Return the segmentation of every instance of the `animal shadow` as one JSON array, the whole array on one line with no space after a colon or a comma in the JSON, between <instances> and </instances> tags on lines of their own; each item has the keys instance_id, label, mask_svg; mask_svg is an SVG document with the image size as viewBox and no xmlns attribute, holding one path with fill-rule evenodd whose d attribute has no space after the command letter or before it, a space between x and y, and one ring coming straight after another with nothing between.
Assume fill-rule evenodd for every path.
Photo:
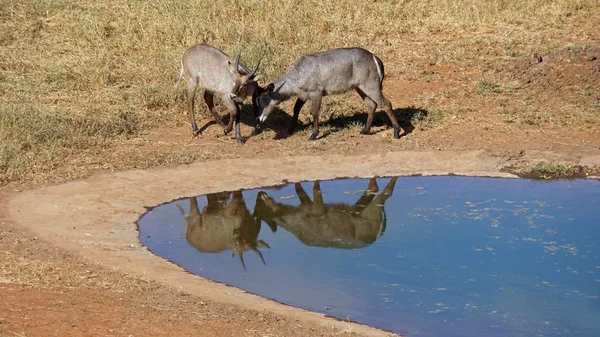
<instances>
[{"instance_id":1,"label":"animal shadow","mask_svg":"<svg viewBox=\"0 0 600 337\"><path fill-rule=\"evenodd\" d=\"M286 114L283 110L276 108L270 116L268 121L257 130L258 123L257 122L258 113L252 104L242 104L240 111L240 123L248 126L255 127L251 135L241 135L245 142L246 141L253 136L265 129L279 130L273 127L273 125L281 123L287 125L292 121L292 117ZM217 124L214 119L209 121L200 128L200 134L210 127ZM229 113L223 111L219 113L224 123L228 124L231 117Z\"/></svg>"},{"instance_id":2,"label":"animal shadow","mask_svg":"<svg viewBox=\"0 0 600 337\"><path fill-rule=\"evenodd\" d=\"M325 126L329 127L327 131L322 131L318 138L319 139L327 137L331 133L339 132L348 128L354 124L364 126L367 119L367 112L357 112L351 115L344 115L332 114L328 120L320 123L321 127ZM429 112L423 109L410 106L405 108L395 108L393 112L402 130L400 137L401 138L413 132L416 124L427 118ZM292 119L290 115L281 110L276 111L281 115L278 120L272 119L270 128L277 132L276 139L283 139L292 136L287 131ZM383 126L392 127L391 123L387 115L382 109L374 113L372 127L381 127ZM294 134L306 130L312 130L313 126L312 122L304 123L299 122L295 129ZM378 133L384 130L371 131L371 135Z\"/></svg>"},{"instance_id":3,"label":"animal shadow","mask_svg":"<svg viewBox=\"0 0 600 337\"><path fill-rule=\"evenodd\" d=\"M255 133L257 134L262 132L265 130L273 130L276 134L274 138L277 139L284 139L290 136L287 131L289 126L292 121L292 116L280 108L276 106L271 113L266 121L262 123L259 128L255 128ZM255 126L256 124L256 118L254 118ZM250 111L252 111L252 106L250 106Z\"/></svg>"},{"instance_id":4,"label":"animal shadow","mask_svg":"<svg viewBox=\"0 0 600 337\"><path fill-rule=\"evenodd\" d=\"M412 107L407 107L405 108L397 108L393 110L393 112L402 130L400 137L401 138L413 132L415 127L415 124L424 119L428 116L428 111L424 109ZM366 123L367 113L360 112L347 116L343 115L338 117L331 116L329 120L323 124L332 127L332 132L337 132L342 130L353 124L359 124L362 126ZM386 126L391 128L392 125L387 115L384 111L380 110L374 113L372 127L379 127ZM371 131L371 134L375 134L384 130L379 130L377 131Z\"/></svg>"}]
</instances>

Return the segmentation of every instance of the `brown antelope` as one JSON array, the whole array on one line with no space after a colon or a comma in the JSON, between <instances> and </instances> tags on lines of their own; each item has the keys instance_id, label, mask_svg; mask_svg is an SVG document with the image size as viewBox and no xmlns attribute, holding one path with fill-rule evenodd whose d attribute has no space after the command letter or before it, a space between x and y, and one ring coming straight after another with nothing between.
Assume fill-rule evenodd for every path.
<instances>
[{"instance_id":1,"label":"brown antelope","mask_svg":"<svg viewBox=\"0 0 600 337\"><path fill-rule=\"evenodd\" d=\"M386 219L384 205L387 199L392 195L397 178L393 177L389 182L382 193L378 195L378 187L375 178L370 179L367 189L354 205L342 204L325 204L323 198L319 181L315 181L313 187L313 197L312 201L299 182L294 185L301 204L298 206L292 206L279 203L262 191L258 193L254 214L258 219L266 222L272 228L282 227L293 234L307 246L331 247L345 249L353 249L366 247L373 243L384 233L386 226Z\"/></svg>"},{"instance_id":2,"label":"brown antelope","mask_svg":"<svg viewBox=\"0 0 600 337\"><path fill-rule=\"evenodd\" d=\"M399 138L400 127L393 113L391 104L384 96L382 92L382 83L384 79L384 65L380 59L365 49L357 48L340 48L314 53L301 57L288 72L269 85L258 97L258 107L261 112L258 118L259 123L264 122L275 107L282 102L297 96L293 111L292 122L287 132L293 133L298 121L299 113L306 101L311 101L311 112L313 120L313 132L308 140L316 140L319 130L319 114L322 98L328 95L344 93L353 90L357 92L368 107L368 115L365 127L359 133L364 134L369 134L373 119L373 115L378 105L383 108L391 121L394 131L394 138Z\"/></svg>"},{"instance_id":3,"label":"brown antelope","mask_svg":"<svg viewBox=\"0 0 600 337\"><path fill-rule=\"evenodd\" d=\"M261 223L253 217L248 210L241 191L232 192L231 201L227 204L230 194L229 192L217 193L207 195L208 203L201 213L196 197L189 197L190 209L187 215L179 203L177 206L184 217L186 222L186 239L191 246L204 253L218 253L228 249L232 249L232 256L238 255L244 270L246 269L243 257L244 250L252 250L259 256L262 262L266 264L262 254L257 247L270 248L268 244L262 240L257 240L261 227Z\"/></svg>"},{"instance_id":4,"label":"brown antelope","mask_svg":"<svg viewBox=\"0 0 600 337\"><path fill-rule=\"evenodd\" d=\"M260 91L257 81L258 77L256 73L260 64L260 58L252 72L240 63L240 53L234 62L227 54L216 48L202 43L189 48L184 53L181 59L181 66L177 83L181 80L182 76L186 77L187 87L187 102L192 130L195 135L200 134L194 115L195 96L197 87L204 88L204 99L210 112L218 124L225 128L225 135L233 129L234 120L237 143L243 143L240 133L240 105L247 96L251 96L256 113L256 105L255 100ZM215 110L213 99L215 94L219 94L228 110L230 118L227 127Z\"/></svg>"}]
</instances>

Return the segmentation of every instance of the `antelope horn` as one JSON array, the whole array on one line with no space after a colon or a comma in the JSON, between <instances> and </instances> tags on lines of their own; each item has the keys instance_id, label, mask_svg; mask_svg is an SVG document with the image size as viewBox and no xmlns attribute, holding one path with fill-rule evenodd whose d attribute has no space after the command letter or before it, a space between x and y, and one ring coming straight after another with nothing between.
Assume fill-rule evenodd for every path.
<instances>
[{"instance_id":1,"label":"antelope horn","mask_svg":"<svg viewBox=\"0 0 600 337\"><path fill-rule=\"evenodd\" d=\"M254 77L259 68L261 61L260 57L259 59L254 70L252 72L250 76L253 77Z\"/></svg>"},{"instance_id":2,"label":"antelope horn","mask_svg":"<svg viewBox=\"0 0 600 337\"><path fill-rule=\"evenodd\" d=\"M248 68L241 64L240 65L238 69L240 69L244 72L248 74L251 74L251 72Z\"/></svg>"},{"instance_id":3,"label":"antelope horn","mask_svg":"<svg viewBox=\"0 0 600 337\"><path fill-rule=\"evenodd\" d=\"M240 63L240 54L239 52L236 58L236 69L239 69Z\"/></svg>"},{"instance_id":4,"label":"antelope horn","mask_svg":"<svg viewBox=\"0 0 600 337\"><path fill-rule=\"evenodd\" d=\"M244 270L246 270L246 269L243 257L243 251L239 252L239 258Z\"/></svg>"},{"instance_id":5,"label":"antelope horn","mask_svg":"<svg viewBox=\"0 0 600 337\"><path fill-rule=\"evenodd\" d=\"M274 88L273 92L279 92L279 91L283 86L285 83L285 81L284 81L278 86L280 87Z\"/></svg>"},{"instance_id":6,"label":"antelope horn","mask_svg":"<svg viewBox=\"0 0 600 337\"><path fill-rule=\"evenodd\" d=\"M264 265L266 265L266 263L261 252L255 247L252 247L252 250L257 253Z\"/></svg>"}]
</instances>

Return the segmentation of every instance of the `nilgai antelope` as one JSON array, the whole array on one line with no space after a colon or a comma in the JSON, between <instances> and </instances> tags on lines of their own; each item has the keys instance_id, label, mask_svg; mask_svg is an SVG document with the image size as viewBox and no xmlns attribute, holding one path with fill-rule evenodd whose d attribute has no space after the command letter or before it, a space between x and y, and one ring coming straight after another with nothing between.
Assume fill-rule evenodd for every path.
<instances>
[{"instance_id":1,"label":"nilgai antelope","mask_svg":"<svg viewBox=\"0 0 600 337\"><path fill-rule=\"evenodd\" d=\"M270 248L268 244L262 240L257 240L261 227L261 222L255 219L248 210L241 191L231 193L231 201L227 204L230 194L229 192L211 194L207 195L208 203L201 213L196 197L189 197L190 209L187 215L179 203L177 206L184 217L186 224L186 230L185 235L187 242L201 252L206 253L218 253L228 249L232 249L232 256L238 255L244 270L246 269L243 257L244 250L252 250L259 256L262 262L266 264L262 254L257 248L262 247Z\"/></svg>"},{"instance_id":2,"label":"nilgai antelope","mask_svg":"<svg viewBox=\"0 0 600 337\"><path fill-rule=\"evenodd\" d=\"M258 193L254 214L258 219L266 222L272 228L281 227L295 235L304 245L348 249L354 249L366 247L373 243L384 233L386 226L386 219L384 205L387 199L392 195L397 178L393 177L389 182L382 193L378 195L378 187L375 179L370 179L368 188L354 205L344 204L328 204L324 203L319 181L315 181L313 188L313 197L312 201L298 182L294 186L301 203L298 207L279 203L262 191Z\"/></svg>"},{"instance_id":3,"label":"nilgai antelope","mask_svg":"<svg viewBox=\"0 0 600 337\"><path fill-rule=\"evenodd\" d=\"M393 113L391 104L384 96L382 92L382 83L384 79L384 65L380 59L368 51L360 48L340 48L314 53L301 57L289 71L267 87L258 97L258 106L261 113L258 119L259 124L264 122L275 107L282 102L297 96L296 102L293 109L293 118L288 130L291 135L297 125L299 113L306 101L311 101L311 111L314 125L310 140L316 140L319 130L319 114L322 98L328 95L344 93L355 89L368 107L368 115L366 123L360 134L369 134L373 119L373 115L378 105L382 107L390 119L393 126L395 138L399 138L400 127Z\"/></svg>"},{"instance_id":4,"label":"nilgai antelope","mask_svg":"<svg viewBox=\"0 0 600 337\"><path fill-rule=\"evenodd\" d=\"M240 133L240 105L246 97L251 96L255 112L257 111L255 100L260 91L257 81L257 72L260 65L260 58L252 72L240 63L240 53L234 62L227 54L216 48L202 43L191 47L185 51L181 59L181 65L177 84L184 75L187 85L187 102L192 130L195 135L200 134L194 115L195 96L197 87L204 88L204 99L211 113L218 124L225 128L225 134L229 133L233 128L233 123L235 119L236 138L239 143L243 143ZM228 110L230 118L227 127L215 110L213 99L215 94L219 94Z\"/></svg>"}]
</instances>

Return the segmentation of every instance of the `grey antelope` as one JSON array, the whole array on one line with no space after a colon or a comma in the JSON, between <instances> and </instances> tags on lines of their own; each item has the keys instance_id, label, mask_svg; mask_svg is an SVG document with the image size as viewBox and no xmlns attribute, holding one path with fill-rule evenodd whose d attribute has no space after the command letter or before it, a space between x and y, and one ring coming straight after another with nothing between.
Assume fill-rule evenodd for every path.
<instances>
[{"instance_id":1,"label":"grey antelope","mask_svg":"<svg viewBox=\"0 0 600 337\"><path fill-rule=\"evenodd\" d=\"M386 226L386 219L384 205L387 199L392 195L396 182L396 176L389 181L382 194L377 195L379 189L374 178L370 179L367 189L354 205L344 204L326 204L323 199L319 181L315 181L313 187L313 200L311 201L299 182L294 185L301 204L298 207L279 203L262 191L258 193L254 214L259 220L265 221L272 228L281 227L295 235L302 242L308 246L330 247L344 249L353 249L366 247L373 243L384 233Z\"/></svg>"},{"instance_id":2,"label":"grey antelope","mask_svg":"<svg viewBox=\"0 0 600 337\"><path fill-rule=\"evenodd\" d=\"M202 253L218 253L228 249L232 249L232 256L238 255L244 270L246 269L243 257L244 250L252 250L258 255L262 262L266 264L258 247L270 248L266 242L257 239L261 228L261 222L256 220L248 210L241 191L232 192L231 201L227 204L230 194L229 192L207 194L207 206L200 212L196 197L189 197L190 209L187 215L179 203L177 206L184 217L186 224L185 236L188 243Z\"/></svg>"},{"instance_id":3,"label":"grey antelope","mask_svg":"<svg viewBox=\"0 0 600 337\"><path fill-rule=\"evenodd\" d=\"M184 75L187 85L187 102L192 130L196 136L200 133L194 115L195 96L197 87L204 88L204 99L216 122L223 127L226 134L232 131L234 119L237 143L243 143L240 133L240 104L250 95L256 112L256 105L255 100L260 90L257 81L258 77L256 73L260 64L260 58L252 72L240 63L240 53L234 62L227 54L216 48L202 43L191 47L185 51L181 59L181 65L177 84ZM219 94L228 110L230 118L227 127L215 110L213 99L215 94Z\"/></svg>"},{"instance_id":4,"label":"grey antelope","mask_svg":"<svg viewBox=\"0 0 600 337\"><path fill-rule=\"evenodd\" d=\"M365 49L357 48L340 48L314 53L301 57L290 70L274 82L268 85L258 98L258 106L261 112L258 118L259 123L264 122L275 107L282 102L296 95L297 97L293 110L293 119L288 131L291 135L297 125L299 113L306 101L311 101L311 112L313 119L313 131L309 139L316 140L319 130L319 114L322 98L328 95L344 93L353 90L357 92L368 107L368 115L366 123L360 134L369 134L373 119L373 115L378 105L382 107L391 121L394 131L394 138L399 138L400 127L393 113L391 104L384 96L382 92L382 83L384 79L384 65L380 59Z\"/></svg>"}]
</instances>

